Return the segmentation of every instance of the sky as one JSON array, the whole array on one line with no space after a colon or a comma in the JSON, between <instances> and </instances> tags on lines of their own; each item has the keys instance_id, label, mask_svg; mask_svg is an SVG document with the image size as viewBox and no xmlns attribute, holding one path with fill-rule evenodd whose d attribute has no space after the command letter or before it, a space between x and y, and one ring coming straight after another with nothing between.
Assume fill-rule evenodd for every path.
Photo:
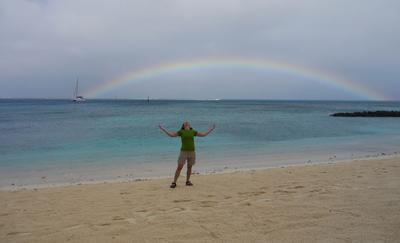
<instances>
[{"instance_id":1,"label":"sky","mask_svg":"<svg viewBox=\"0 0 400 243\"><path fill-rule=\"evenodd\" d=\"M272 61L332 74L373 91L388 100L400 100L400 13L400 1L396 0L235 0L116 0L112 1L94 0L0 0L0 98L71 98L77 76L79 77L81 94L86 94L100 85L131 73L151 67L179 61L183 62L195 59L229 58L234 57ZM298 76L272 70L261 70L226 66L222 68L212 67L168 72L110 88L89 98L144 98L148 96L155 98L182 99L323 99L354 100L379 98L365 96L345 87L339 88L329 82L319 82L311 77Z\"/></svg>"}]
</instances>

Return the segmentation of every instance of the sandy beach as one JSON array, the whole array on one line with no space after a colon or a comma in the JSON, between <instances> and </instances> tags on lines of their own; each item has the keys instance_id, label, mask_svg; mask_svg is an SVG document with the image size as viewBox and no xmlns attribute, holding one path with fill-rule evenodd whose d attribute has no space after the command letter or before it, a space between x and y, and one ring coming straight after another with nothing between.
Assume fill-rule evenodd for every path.
<instances>
[{"instance_id":1,"label":"sandy beach","mask_svg":"<svg viewBox=\"0 0 400 243\"><path fill-rule=\"evenodd\" d=\"M0 192L0 242L400 242L400 158L396 158L298 166L262 170L209 175L194 175L192 180L195 185L191 187L184 186L184 177L179 178L177 189L168 188L171 179L162 179L132 182L71 186Z\"/></svg>"}]
</instances>

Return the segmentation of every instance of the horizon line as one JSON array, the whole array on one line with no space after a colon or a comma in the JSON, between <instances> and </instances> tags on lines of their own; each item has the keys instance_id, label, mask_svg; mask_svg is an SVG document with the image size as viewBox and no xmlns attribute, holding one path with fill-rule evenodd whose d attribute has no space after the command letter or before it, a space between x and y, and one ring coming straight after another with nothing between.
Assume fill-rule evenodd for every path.
<instances>
[{"instance_id":1,"label":"horizon line","mask_svg":"<svg viewBox=\"0 0 400 243\"><path fill-rule=\"evenodd\" d=\"M191 98L150 98L149 100L158 100L163 101L161 100L182 101L332 101L355 102L400 102L400 100L380 100L358 99L296 99L276 98L272 99L266 98L201 98L197 99ZM72 100L71 98L63 97L0 97L0 100ZM85 97L86 101L109 100L143 100L147 101L149 99L146 97L141 98L86 98Z\"/></svg>"}]
</instances>

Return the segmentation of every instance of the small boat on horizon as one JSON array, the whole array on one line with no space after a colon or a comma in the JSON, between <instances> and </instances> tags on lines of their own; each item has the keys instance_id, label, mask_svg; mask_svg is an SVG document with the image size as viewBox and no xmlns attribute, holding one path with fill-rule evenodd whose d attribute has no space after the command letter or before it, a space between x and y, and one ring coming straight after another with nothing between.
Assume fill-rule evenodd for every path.
<instances>
[{"instance_id":1,"label":"small boat on horizon","mask_svg":"<svg viewBox=\"0 0 400 243\"><path fill-rule=\"evenodd\" d=\"M73 102L82 102L87 100L82 96L79 95L79 78L77 78L76 83L76 84L73 97Z\"/></svg>"}]
</instances>

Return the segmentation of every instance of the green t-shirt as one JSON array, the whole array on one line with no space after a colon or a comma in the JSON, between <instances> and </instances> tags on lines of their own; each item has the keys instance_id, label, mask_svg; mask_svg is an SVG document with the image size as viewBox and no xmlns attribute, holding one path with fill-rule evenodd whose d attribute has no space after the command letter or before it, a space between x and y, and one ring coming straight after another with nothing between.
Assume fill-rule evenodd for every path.
<instances>
[{"instance_id":1,"label":"green t-shirt","mask_svg":"<svg viewBox=\"0 0 400 243\"><path fill-rule=\"evenodd\" d=\"M195 151L194 138L197 134L197 131L193 130L188 130L182 129L178 131L178 134L181 138L182 144L181 148L181 151Z\"/></svg>"}]
</instances>

